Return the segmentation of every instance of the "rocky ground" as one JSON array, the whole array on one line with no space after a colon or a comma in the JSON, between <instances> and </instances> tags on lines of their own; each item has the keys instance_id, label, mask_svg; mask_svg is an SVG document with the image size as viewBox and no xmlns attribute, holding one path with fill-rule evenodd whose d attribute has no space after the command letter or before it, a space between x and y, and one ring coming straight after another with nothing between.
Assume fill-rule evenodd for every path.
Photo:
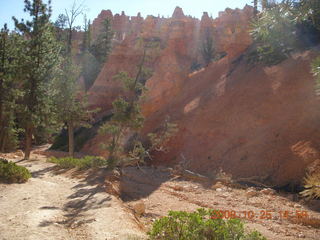
<instances>
[{"instance_id":1,"label":"rocky ground","mask_svg":"<svg viewBox=\"0 0 320 240\"><path fill-rule=\"evenodd\" d=\"M121 183L121 188L123 192L123 200L134 209L139 203L143 202L145 206L145 213L141 219L145 224L149 224L157 218L164 215L170 210L178 210L193 211L201 207L209 208L226 211L226 217L233 212L247 223L246 226L250 229L256 229L269 239L311 239L318 240L320 237L320 201L305 202L296 195L285 193L280 193L270 189L244 188L230 184L225 184L221 182L214 182L196 183L179 178L173 178L168 169L162 168L155 169L145 168L141 171L135 168L124 169L124 177Z\"/></svg>"},{"instance_id":2,"label":"rocky ground","mask_svg":"<svg viewBox=\"0 0 320 240\"><path fill-rule=\"evenodd\" d=\"M231 211L246 222L246 226L250 229L257 229L269 239L320 239L320 206L319 201L306 202L295 195L286 193L281 193L268 189L245 188L220 182L193 182L172 174L171 169L158 167L159 168L144 167L140 169L133 167L128 167L122 170L122 177L111 182L105 181L106 171L102 170L91 172L61 171L53 164L46 162L46 156L33 152L31 160L18 163L27 167L32 173L32 177L26 184L0 184L0 239L94 239L144 239L146 232L154 220L161 216L166 215L169 210L179 210L192 211L202 207L206 207L226 211L226 218ZM20 152L3 156L17 162L22 157Z\"/></svg>"}]
</instances>

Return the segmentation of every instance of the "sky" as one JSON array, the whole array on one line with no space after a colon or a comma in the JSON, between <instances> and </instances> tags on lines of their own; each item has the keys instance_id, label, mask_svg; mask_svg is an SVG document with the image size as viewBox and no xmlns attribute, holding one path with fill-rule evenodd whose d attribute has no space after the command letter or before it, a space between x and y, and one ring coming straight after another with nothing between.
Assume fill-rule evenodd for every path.
<instances>
[{"instance_id":1,"label":"sky","mask_svg":"<svg viewBox=\"0 0 320 240\"><path fill-rule=\"evenodd\" d=\"M97 17L101 10L106 9L104 10L110 9L115 14L124 11L127 16L136 16L139 11L145 18L147 15L162 16L166 17L171 16L176 6L181 7L186 15L191 15L200 19L204 10L214 17L218 17L218 12L223 10L228 7L233 9L236 8L242 8L247 4L252 5L252 0L76 0L77 3L83 3L86 7L87 11L86 12L87 18L92 20ZM14 26L12 19L12 15L19 19L23 18L27 19L29 17L23 12L24 0L0 0L0 29L6 22L11 30ZM53 8L52 18L53 22L60 13L64 13L65 9L70 9L74 1L75 0L52 0L52 10ZM76 25L83 25L83 16L79 16Z\"/></svg>"}]
</instances>

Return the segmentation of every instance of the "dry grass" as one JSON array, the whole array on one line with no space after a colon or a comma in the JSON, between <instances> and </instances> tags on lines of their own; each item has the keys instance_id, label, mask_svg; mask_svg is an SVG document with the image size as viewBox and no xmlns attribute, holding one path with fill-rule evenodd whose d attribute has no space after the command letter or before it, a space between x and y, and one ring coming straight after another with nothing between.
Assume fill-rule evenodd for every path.
<instances>
[{"instance_id":1,"label":"dry grass","mask_svg":"<svg viewBox=\"0 0 320 240\"><path fill-rule=\"evenodd\" d=\"M306 226L310 226L314 228L320 228L320 220L319 218L307 217L302 217L300 218L294 217L288 219L291 223L298 224Z\"/></svg>"}]
</instances>

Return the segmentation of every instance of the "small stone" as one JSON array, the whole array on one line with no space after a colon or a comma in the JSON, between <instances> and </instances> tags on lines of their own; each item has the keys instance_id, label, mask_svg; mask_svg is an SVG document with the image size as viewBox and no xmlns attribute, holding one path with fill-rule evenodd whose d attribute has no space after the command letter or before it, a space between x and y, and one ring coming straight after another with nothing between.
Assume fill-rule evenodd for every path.
<instances>
[{"instance_id":1,"label":"small stone","mask_svg":"<svg viewBox=\"0 0 320 240\"><path fill-rule=\"evenodd\" d=\"M291 201L294 201L294 195L291 194L287 196L287 199Z\"/></svg>"},{"instance_id":2,"label":"small stone","mask_svg":"<svg viewBox=\"0 0 320 240\"><path fill-rule=\"evenodd\" d=\"M302 206L298 204L294 204L294 208L299 208L299 210Z\"/></svg>"},{"instance_id":3,"label":"small stone","mask_svg":"<svg viewBox=\"0 0 320 240\"><path fill-rule=\"evenodd\" d=\"M249 189L246 193L246 195L248 198L257 196L258 194L259 193L251 189Z\"/></svg>"},{"instance_id":4,"label":"small stone","mask_svg":"<svg viewBox=\"0 0 320 240\"><path fill-rule=\"evenodd\" d=\"M225 186L220 182L215 183L212 187L212 189L224 188L223 187Z\"/></svg>"},{"instance_id":5,"label":"small stone","mask_svg":"<svg viewBox=\"0 0 320 240\"><path fill-rule=\"evenodd\" d=\"M290 207L294 207L295 205L293 203L289 202L287 205Z\"/></svg>"},{"instance_id":6,"label":"small stone","mask_svg":"<svg viewBox=\"0 0 320 240\"><path fill-rule=\"evenodd\" d=\"M176 191L182 191L185 189L183 187L178 185L175 185L171 187Z\"/></svg>"},{"instance_id":7,"label":"small stone","mask_svg":"<svg viewBox=\"0 0 320 240\"><path fill-rule=\"evenodd\" d=\"M266 195L274 195L275 194L275 190L274 190L270 188L264 188L266 189L262 189L260 192Z\"/></svg>"},{"instance_id":8,"label":"small stone","mask_svg":"<svg viewBox=\"0 0 320 240\"><path fill-rule=\"evenodd\" d=\"M272 226L268 227L268 230L273 231L274 230Z\"/></svg>"},{"instance_id":9,"label":"small stone","mask_svg":"<svg viewBox=\"0 0 320 240\"><path fill-rule=\"evenodd\" d=\"M219 195L224 198L228 198L229 196L229 194L225 193L221 194L223 195Z\"/></svg>"},{"instance_id":10,"label":"small stone","mask_svg":"<svg viewBox=\"0 0 320 240\"><path fill-rule=\"evenodd\" d=\"M23 154L22 150L18 150L16 153L17 156L19 157L23 157L24 156L24 152Z\"/></svg>"},{"instance_id":11,"label":"small stone","mask_svg":"<svg viewBox=\"0 0 320 240\"><path fill-rule=\"evenodd\" d=\"M217 188L216 191L218 192L222 192L224 190L221 188Z\"/></svg>"},{"instance_id":12,"label":"small stone","mask_svg":"<svg viewBox=\"0 0 320 240\"><path fill-rule=\"evenodd\" d=\"M298 235L298 238L305 238L305 236L301 231Z\"/></svg>"},{"instance_id":13,"label":"small stone","mask_svg":"<svg viewBox=\"0 0 320 240\"><path fill-rule=\"evenodd\" d=\"M146 209L145 205L143 201L138 201L140 202L136 203L133 205L133 209L137 215L141 216L142 215L145 213L145 209Z\"/></svg>"}]
</instances>

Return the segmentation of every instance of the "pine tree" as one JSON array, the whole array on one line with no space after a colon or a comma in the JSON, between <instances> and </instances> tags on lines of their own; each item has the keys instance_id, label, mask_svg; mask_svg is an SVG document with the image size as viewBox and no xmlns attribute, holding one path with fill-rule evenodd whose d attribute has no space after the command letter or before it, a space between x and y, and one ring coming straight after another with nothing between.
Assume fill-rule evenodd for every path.
<instances>
[{"instance_id":1,"label":"pine tree","mask_svg":"<svg viewBox=\"0 0 320 240\"><path fill-rule=\"evenodd\" d=\"M20 69L22 69L24 76L23 80L20 85L23 92L21 104L20 113L22 118L23 126L25 130L25 159L29 159L32 146L32 137L37 127L47 123L52 116L50 100L50 92L49 85L54 77L57 64L59 59L58 55L60 50L54 35L54 29L50 22L51 11L50 0L48 4L44 4L41 0L32 0L34 1L25 0L25 6L24 10L29 13L31 20L25 22L23 19L20 23L16 18L13 17L15 23L16 29L20 31L24 37L23 50L20 54L21 58L21 64Z\"/></svg>"},{"instance_id":2,"label":"pine tree","mask_svg":"<svg viewBox=\"0 0 320 240\"><path fill-rule=\"evenodd\" d=\"M106 62L107 58L111 51L112 45L112 39L114 35L114 33L111 27L111 22L108 18L104 21L102 30L97 39L92 45L90 51L96 58L100 65L104 64Z\"/></svg>"},{"instance_id":3,"label":"pine tree","mask_svg":"<svg viewBox=\"0 0 320 240\"><path fill-rule=\"evenodd\" d=\"M68 132L68 143L69 155L73 157L75 145L74 136L75 129L80 126L89 126L88 122L90 122L92 114L97 110L91 111L87 110L87 105L86 96L82 96L79 94L78 83L82 70L75 62L72 50L72 36L74 28L73 25L78 15L84 11L82 5L77 7L74 2L72 9L68 12L66 9L68 26L68 32L67 41L63 42L67 51L63 54L61 56L62 61L58 77L54 85L54 89L56 89L54 99L56 110L55 112L59 122L66 124ZM84 54L88 53L88 49L90 42L88 34L89 24L85 18L85 29L83 47Z\"/></svg>"},{"instance_id":4,"label":"pine tree","mask_svg":"<svg viewBox=\"0 0 320 240\"><path fill-rule=\"evenodd\" d=\"M151 77L151 71L143 66L147 58L146 51L146 47L154 47L150 44L145 46L143 56L141 62L139 63L137 73L135 77L131 77L125 72L121 72L115 76L115 79L121 81L123 84L126 92L126 96L117 98L113 103L113 115L110 121L103 124L99 130L99 134L108 136L107 144L101 146L109 151L108 165L111 169L117 166L138 165L146 159L152 160L151 154L155 151L164 151L168 150L164 146L168 141L177 131L177 125L169 122L169 118L166 119L163 125L158 128L157 132L148 134L149 143L147 147L142 144L142 142L134 138L129 150L125 151L123 148L123 139L126 134L130 133L134 136L137 136L139 131L143 126L144 122L144 118L142 114L140 105L143 94L146 89L144 85L147 79Z\"/></svg>"},{"instance_id":5,"label":"pine tree","mask_svg":"<svg viewBox=\"0 0 320 240\"><path fill-rule=\"evenodd\" d=\"M106 123L102 125L99 131L100 135L109 135L110 137L106 145L102 146L107 149L109 153L108 162L109 167L113 168L119 164L123 159L121 155L123 154L123 150L121 144L122 139L125 133L129 131L136 131L140 129L143 125L144 119L141 113L139 102L139 97L143 90L145 89L143 85L140 81L141 77L144 73L143 66L145 62L146 56L146 50L144 50L144 54L142 58L141 62L138 66L138 70L136 75L134 78L129 76L127 72L121 72L115 76L115 79L123 83L125 89L128 97L125 98L121 97L117 98L113 103L113 115L111 121Z\"/></svg>"},{"instance_id":6,"label":"pine tree","mask_svg":"<svg viewBox=\"0 0 320 240\"><path fill-rule=\"evenodd\" d=\"M320 31L320 1L318 0L301 0L298 5L298 13L296 14L298 19L301 21L310 21L314 27Z\"/></svg>"},{"instance_id":7,"label":"pine tree","mask_svg":"<svg viewBox=\"0 0 320 240\"><path fill-rule=\"evenodd\" d=\"M65 29L67 25L67 20L68 22L67 16L63 14L59 14L58 18L57 19L54 24L54 25L56 29L57 40L60 41L66 41L67 39L66 34L67 36Z\"/></svg>"},{"instance_id":8,"label":"pine tree","mask_svg":"<svg viewBox=\"0 0 320 240\"><path fill-rule=\"evenodd\" d=\"M5 128L6 128L5 124L4 109L5 83L6 78L7 74L6 65L8 58L8 52L7 54L8 46L8 33L7 24L6 26L5 24L3 29L1 29L0 42L0 94L0 151L4 152L4 142Z\"/></svg>"},{"instance_id":9,"label":"pine tree","mask_svg":"<svg viewBox=\"0 0 320 240\"><path fill-rule=\"evenodd\" d=\"M208 66L210 62L214 59L215 54L214 41L212 32L208 29L207 29L205 33L204 39L201 46L200 50L204 61L206 65L207 66Z\"/></svg>"},{"instance_id":10,"label":"pine tree","mask_svg":"<svg viewBox=\"0 0 320 240\"><path fill-rule=\"evenodd\" d=\"M91 31L90 20L87 20L86 14L84 17L83 35L82 45L82 49L81 49L83 53L87 51L89 51L89 50L91 43Z\"/></svg>"},{"instance_id":11,"label":"pine tree","mask_svg":"<svg viewBox=\"0 0 320 240\"><path fill-rule=\"evenodd\" d=\"M68 141L69 155L73 157L74 155L74 149L75 145L74 140L74 132L76 127L83 126L88 126L88 122L92 119L91 118L92 111L87 110L87 104L85 96L80 96L78 89L78 80L81 72L80 68L73 63L71 56L64 56L61 64L61 68L57 78L53 86L56 92L54 98L55 108L55 112L59 122L66 124L68 132Z\"/></svg>"},{"instance_id":12,"label":"pine tree","mask_svg":"<svg viewBox=\"0 0 320 240\"><path fill-rule=\"evenodd\" d=\"M66 15L62 14L59 14L59 15L57 19L54 24L55 27L60 29L64 29L66 28L68 19Z\"/></svg>"},{"instance_id":13,"label":"pine tree","mask_svg":"<svg viewBox=\"0 0 320 240\"><path fill-rule=\"evenodd\" d=\"M12 150L16 147L17 141L15 122L14 109L16 109L16 100L19 95L19 90L16 85L19 76L19 72L17 67L18 61L19 49L21 41L22 40L20 35L12 33L10 34L6 24L0 33L0 151L3 152L8 150Z\"/></svg>"},{"instance_id":14,"label":"pine tree","mask_svg":"<svg viewBox=\"0 0 320 240\"><path fill-rule=\"evenodd\" d=\"M90 51L91 41L91 24L89 19L88 21L85 15L84 20L83 36L82 45L82 75L84 79L85 87L86 92L91 86L92 86L100 71L101 65L97 60L92 54Z\"/></svg>"}]
</instances>

